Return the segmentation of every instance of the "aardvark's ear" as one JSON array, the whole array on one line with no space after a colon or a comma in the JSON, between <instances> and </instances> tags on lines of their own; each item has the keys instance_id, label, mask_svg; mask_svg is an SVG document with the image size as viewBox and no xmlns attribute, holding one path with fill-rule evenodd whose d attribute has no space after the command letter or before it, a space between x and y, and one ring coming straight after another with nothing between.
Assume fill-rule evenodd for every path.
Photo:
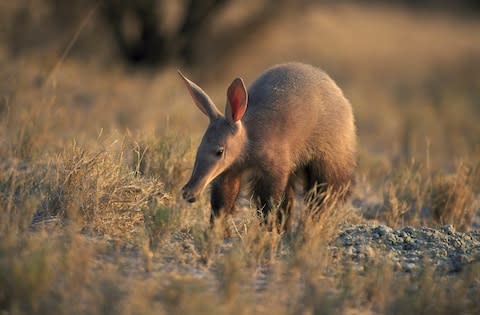
<instances>
[{"instance_id":1,"label":"aardvark's ear","mask_svg":"<svg viewBox=\"0 0 480 315\"><path fill-rule=\"evenodd\" d=\"M210 121L212 121L217 118L221 116L221 113L207 94L198 86L187 78L178 70L179 75L185 84L194 101L197 106L203 113L209 117Z\"/></svg>"},{"instance_id":2,"label":"aardvark's ear","mask_svg":"<svg viewBox=\"0 0 480 315\"><path fill-rule=\"evenodd\" d=\"M227 120L233 123L237 122L242 118L245 113L247 106L248 96L246 88L241 78L235 78L227 90L227 102L225 110L225 116Z\"/></svg>"}]
</instances>

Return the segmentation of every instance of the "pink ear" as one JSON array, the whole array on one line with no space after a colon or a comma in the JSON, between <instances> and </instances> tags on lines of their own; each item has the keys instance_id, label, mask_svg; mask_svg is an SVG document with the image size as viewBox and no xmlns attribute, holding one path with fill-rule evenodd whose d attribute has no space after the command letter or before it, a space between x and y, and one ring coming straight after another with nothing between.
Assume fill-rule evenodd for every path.
<instances>
[{"instance_id":1,"label":"pink ear","mask_svg":"<svg viewBox=\"0 0 480 315\"><path fill-rule=\"evenodd\" d=\"M227 93L227 97L226 118L235 122L242 119L247 107L247 101L248 97L246 89L244 84L241 78L236 78L232 83L228 89Z\"/></svg>"}]
</instances>

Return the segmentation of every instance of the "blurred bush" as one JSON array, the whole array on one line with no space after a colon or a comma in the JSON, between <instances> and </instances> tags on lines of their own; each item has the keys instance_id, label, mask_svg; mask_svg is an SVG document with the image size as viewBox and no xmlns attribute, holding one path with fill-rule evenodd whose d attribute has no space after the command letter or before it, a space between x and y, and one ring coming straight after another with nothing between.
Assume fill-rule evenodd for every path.
<instances>
[{"instance_id":1,"label":"blurred bush","mask_svg":"<svg viewBox=\"0 0 480 315\"><path fill-rule=\"evenodd\" d=\"M235 47L244 43L245 39L276 18L312 4L328 5L331 1L301 0L303 1L283 0L240 1L236 0L185 0L181 1L151 0L130 1L126 0L73 0L68 2L60 0L24 0L0 3L0 20L4 21L3 30L0 34L0 41L8 41L9 53L14 56L41 51L54 46L60 53L74 41L76 54L81 54L89 58L100 55L106 60L110 60L113 55L132 65L164 65L174 62L191 65L223 57ZM417 10L442 10L455 13L478 12L480 8L479 2L474 0L446 1L422 0L423 1L397 0L387 4L408 7ZM363 2L380 4L385 7L384 2L372 0ZM77 34L82 27L81 34Z\"/></svg>"},{"instance_id":2,"label":"blurred bush","mask_svg":"<svg viewBox=\"0 0 480 315\"><path fill-rule=\"evenodd\" d=\"M269 21L285 8L295 6L295 2L290 0L237 1L231 0L176 1L148 0L133 1L121 0L75 0L67 2L59 0L34 0L1 5L3 18L7 23L5 40L9 41L10 53L15 56L31 49L40 49L56 41L60 49L68 44L86 21L91 19L79 38L75 38L76 44L91 55L97 55L99 50L110 50L110 54L116 54L130 64L137 65L147 64L164 65L174 61L189 65L203 58L214 58L221 55L231 47L240 44L242 40L256 29ZM85 39L89 44L83 43Z\"/></svg>"}]
</instances>

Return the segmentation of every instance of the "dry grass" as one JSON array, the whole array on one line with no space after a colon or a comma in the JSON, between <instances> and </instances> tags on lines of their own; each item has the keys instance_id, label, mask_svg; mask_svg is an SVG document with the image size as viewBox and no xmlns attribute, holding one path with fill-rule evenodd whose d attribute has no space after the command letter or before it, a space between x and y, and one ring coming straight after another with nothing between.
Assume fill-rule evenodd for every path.
<instances>
[{"instance_id":1,"label":"dry grass","mask_svg":"<svg viewBox=\"0 0 480 315\"><path fill-rule=\"evenodd\" d=\"M294 59L321 65L339 82L354 106L361 145L357 182L353 194L354 206L331 203L320 211L313 204L297 204L293 232L281 233L261 225L247 197L241 199L238 213L209 228L209 208L206 196L192 206L181 201L178 191L190 173L196 144L207 121L194 106L171 68L156 74L133 73L119 66L99 67L95 62L68 58L46 85L45 81L58 58L45 47L39 57L32 53L10 59L5 42L0 42L0 294L0 312L7 314L422 314L479 314L480 272L478 262L455 275L440 275L427 268L419 273L398 273L386 258L376 254L362 267L337 255L333 241L344 223L382 222L394 227L453 224L459 230L470 230L478 224L480 165L478 110L480 53L479 22L446 16L414 13L388 8L367 8L348 5L310 6L301 19L286 15L283 21L258 31L240 50L231 53L227 64L209 68L196 78L221 106L225 87L231 78L241 73L249 83L260 69L275 62ZM312 201L326 196L311 195Z\"/></svg>"},{"instance_id":2,"label":"dry grass","mask_svg":"<svg viewBox=\"0 0 480 315\"><path fill-rule=\"evenodd\" d=\"M444 176L437 176L433 181L428 202L434 217L440 224L454 224L462 230L467 230L471 227L478 205L476 204L474 195L472 191L470 174L466 174L467 170L463 168L459 168L455 174Z\"/></svg>"},{"instance_id":3,"label":"dry grass","mask_svg":"<svg viewBox=\"0 0 480 315\"><path fill-rule=\"evenodd\" d=\"M383 201L366 207L363 215L368 219L374 219L385 222L391 227L414 226L436 226L450 224L462 231L471 229L479 206L473 184L478 176L477 172L471 167L461 164L457 168L455 172L447 175L440 173L429 173L421 163L414 162L408 166L392 171L385 180L383 191Z\"/></svg>"}]
</instances>

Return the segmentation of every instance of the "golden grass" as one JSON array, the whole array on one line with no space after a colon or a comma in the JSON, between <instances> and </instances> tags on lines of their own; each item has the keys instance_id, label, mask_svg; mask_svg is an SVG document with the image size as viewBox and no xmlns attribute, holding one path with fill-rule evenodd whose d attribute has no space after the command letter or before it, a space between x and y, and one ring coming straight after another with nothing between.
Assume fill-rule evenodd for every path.
<instances>
[{"instance_id":1,"label":"golden grass","mask_svg":"<svg viewBox=\"0 0 480 315\"><path fill-rule=\"evenodd\" d=\"M369 205L365 210L364 214L367 219L374 219L382 221L393 227L400 227L408 225L415 226L436 226L451 224L457 229L463 231L470 230L478 209L478 201L474 192L473 183L477 180L478 175L473 167L461 164L457 168L455 172L446 175L441 173L429 173L427 168L420 163L414 161L411 165L391 171L385 180L383 191L383 202Z\"/></svg>"},{"instance_id":2,"label":"golden grass","mask_svg":"<svg viewBox=\"0 0 480 315\"><path fill-rule=\"evenodd\" d=\"M222 105L228 80L240 74L250 83L260 70L274 62L294 59L321 65L338 81L355 108L361 148L356 185L352 194L359 206L332 204L319 211L311 204L297 204L293 231L284 234L261 225L247 198L241 197L238 214L220 221L213 229L208 228L209 208L206 193L196 205L186 205L178 194L191 170L195 148L207 121L192 103L172 67L155 74L135 73L118 66L100 67L93 61L69 58L46 85L45 80L57 59L55 54L27 55L11 60L5 42L0 43L0 269L0 313L11 314L424 314L479 313L480 273L478 262L455 275L436 274L428 268L418 273L399 273L387 258L373 252L366 265L358 266L336 252L334 240L345 223L382 222L394 227L453 224L458 230L470 230L478 218L480 184L478 104L480 52L479 23L471 20L391 9L346 5L312 6L301 17L285 15L284 19L261 30L249 42L230 54L228 62L209 69L195 79Z\"/></svg>"}]
</instances>

